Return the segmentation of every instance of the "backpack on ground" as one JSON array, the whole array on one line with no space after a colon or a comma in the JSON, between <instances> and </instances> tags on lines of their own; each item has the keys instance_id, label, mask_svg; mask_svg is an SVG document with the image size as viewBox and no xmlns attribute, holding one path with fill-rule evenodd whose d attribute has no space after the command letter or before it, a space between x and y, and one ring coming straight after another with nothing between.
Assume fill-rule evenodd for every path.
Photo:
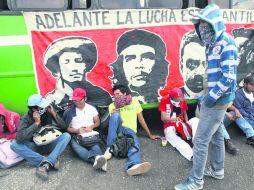
<instances>
[{"instance_id":1,"label":"backpack on ground","mask_svg":"<svg viewBox=\"0 0 254 190\"><path fill-rule=\"evenodd\" d=\"M127 158L128 156L128 152L131 147L132 147L136 148L136 153L138 150L138 149L134 144L134 140L133 136L129 135L130 134L119 133L117 138L110 148L109 151L111 153L117 158ZM135 152L131 153L134 154Z\"/></svg>"},{"instance_id":2,"label":"backpack on ground","mask_svg":"<svg viewBox=\"0 0 254 190\"><path fill-rule=\"evenodd\" d=\"M11 141L9 140L2 140L0 143L0 168L4 169L9 168L17 164L23 160L24 158L15 153L10 147Z\"/></svg>"}]
</instances>

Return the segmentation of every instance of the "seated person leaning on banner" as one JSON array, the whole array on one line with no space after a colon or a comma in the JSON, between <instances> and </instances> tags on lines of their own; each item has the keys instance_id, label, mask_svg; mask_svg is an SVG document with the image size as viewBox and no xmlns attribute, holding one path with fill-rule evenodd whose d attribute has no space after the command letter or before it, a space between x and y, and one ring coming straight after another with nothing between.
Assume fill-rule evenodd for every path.
<instances>
[{"instance_id":1,"label":"seated person leaning on banner","mask_svg":"<svg viewBox=\"0 0 254 190\"><path fill-rule=\"evenodd\" d=\"M97 131L92 130L100 125L100 121L97 110L91 105L86 103L87 98L85 90L81 88L77 88L73 90L72 100L74 101L74 105L68 110L64 113L64 120L66 121L68 128L67 130L73 135L71 142L71 147L75 152L82 160L86 162L93 163L93 167L96 169L102 169L103 171L107 171L107 164L106 160L102 154L100 147L98 142L93 145L89 146L82 146L74 135L82 135L82 137L90 137L95 135L99 135Z\"/></svg>"},{"instance_id":2,"label":"seated person leaning on banner","mask_svg":"<svg viewBox=\"0 0 254 190\"><path fill-rule=\"evenodd\" d=\"M119 133L122 133L126 135L132 136L133 140L133 145L128 150L128 159L125 167L127 174L131 176L145 173L149 171L151 167L150 162L145 162L141 163L139 143L136 135L137 129L137 119L148 135L150 139L154 140L160 138L160 137L156 135L152 135L143 117L142 108L140 104L137 99L131 97L131 93L127 86L121 85L115 85L112 90L114 95L115 101L109 105L109 110L110 116L108 133L107 142L107 149L104 155L106 159L110 159L112 155L109 150L112 145L116 140Z\"/></svg>"},{"instance_id":3,"label":"seated person leaning on banner","mask_svg":"<svg viewBox=\"0 0 254 190\"><path fill-rule=\"evenodd\" d=\"M44 180L48 180L48 171L53 168L57 170L59 166L58 158L63 152L70 141L70 135L66 132L62 133L62 134L58 131L60 135L48 144L40 145L35 143L35 136L47 126L51 126L55 125L60 129L64 131L67 129L66 125L62 118L56 113L51 105L39 94L34 94L29 97L27 102L28 108L28 113L21 118L19 128L18 128L16 140L13 141L11 145L12 150L21 156L33 165L37 167L36 171L36 175L40 178ZM41 154L48 154L48 156L44 156Z\"/></svg>"},{"instance_id":4,"label":"seated person leaning on banner","mask_svg":"<svg viewBox=\"0 0 254 190\"><path fill-rule=\"evenodd\" d=\"M159 109L161 112L161 119L164 124L164 130L165 136L167 141L181 153L186 159L191 160L193 155L193 151L190 145L193 137L194 137L197 127L199 119L195 118L188 120L187 112L188 108L181 89L177 88L173 88L169 93L169 95L162 98L160 102Z\"/></svg>"}]
</instances>

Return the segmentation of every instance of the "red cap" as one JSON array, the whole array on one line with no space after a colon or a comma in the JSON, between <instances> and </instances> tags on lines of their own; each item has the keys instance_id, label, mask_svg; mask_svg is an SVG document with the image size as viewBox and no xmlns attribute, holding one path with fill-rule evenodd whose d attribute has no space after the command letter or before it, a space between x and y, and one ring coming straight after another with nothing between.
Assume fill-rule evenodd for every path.
<instances>
[{"instance_id":1,"label":"red cap","mask_svg":"<svg viewBox=\"0 0 254 190\"><path fill-rule=\"evenodd\" d=\"M85 96L86 98L86 91L84 89L80 88L75 88L77 89L74 89L72 97L72 100L77 101L81 101Z\"/></svg>"},{"instance_id":2,"label":"red cap","mask_svg":"<svg viewBox=\"0 0 254 190\"><path fill-rule=\"evenodd\" d=\"M183 94L180 88L175 87L174 89L173 87L172 91L171 89L169 93L172 98L182 98L183 96Z\"/></svg>"}]
</instances>

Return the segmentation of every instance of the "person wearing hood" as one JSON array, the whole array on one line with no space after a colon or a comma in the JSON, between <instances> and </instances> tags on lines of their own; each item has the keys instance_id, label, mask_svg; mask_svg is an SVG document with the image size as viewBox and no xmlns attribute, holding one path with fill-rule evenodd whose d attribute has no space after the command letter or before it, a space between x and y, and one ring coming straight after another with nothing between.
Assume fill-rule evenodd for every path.
<instances>
[{"instance_id":1,"label":"person wearing hood","mask_svg":"<svg viewBox=\"0 0 254 190\"><path fill-rule=\"evenodd\" d=\"M193 151L193 164L191 174L191 176L181 183L177 184L175 187L176 190L196 190L203 189L204 180L203 179L204 175L218 179L224 179L224 166L225 152L223 132L221 125L226 111L231 104L235 97L236 85L236 76L238 63L237 59L238 53L236 44L232 36L225 32L226 29L220 8L214 4L210 4L194 16L192 20L195 26L196 31L201 40L206 47L207 67L207 83L208 81L206 92L203 100L201 104L200 119L193 143L194 144ZM208 153L208 148L211 141L211 157L210 166L205 169Z\"/></svg>"},{"instance_id":2,"label":"person wearing hood","mask_svg":"<svg viewBox=\"0 0 254 190\"><path fill-rule=\"evenodd\" d=\"M1 104L0 105L0 138L14 139L16 138L16 132L19 125L19 119L20 117L18 113L12 112L8 110Z\"/></svg>"}]
</instances>

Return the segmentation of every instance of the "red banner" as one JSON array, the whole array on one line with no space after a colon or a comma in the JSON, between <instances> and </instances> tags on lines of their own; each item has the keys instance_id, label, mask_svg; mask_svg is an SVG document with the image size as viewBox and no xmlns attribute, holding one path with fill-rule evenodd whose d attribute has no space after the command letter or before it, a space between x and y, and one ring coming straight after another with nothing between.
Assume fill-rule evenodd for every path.
<instances>
[{"instance_id":1,"label":"red banner","mask_svg":"<svg viewBox=\"0 0 254 190\"><path fill-rule=\"evenodd\" d=\"M34 58L34 67L36 72L37 86L41 94L46 96L48 100L58 105L64 104L70 100L73 89L77 87L81 87L87 90L88 102L98 106L108 105L111 101L112 86L116 84L123 84L129 87L133 95L143 104L155 102L170 89L174 87L183 87L186 98L191 99L196 98L203 93L205 77L205 50L194 30L194 25L188 21L195 10L164 10L125 10L120 12L116 10L108 11L72 11L51 13L24 13L26 22L31 35ZM239 55L245 55L247 50L251 49L247 42L253 41L253 24L249 24L253 18L241 18L239 11L225 10L223 15L226 20L227 32L233 35L241 47ZM253 60L249 54L247 63L240 59L238 83L248 74L243 68L247 65L251 70L247 71L253 72ZM240 16L232 17L233 13Z\"/></svg>"}]
</instances>

